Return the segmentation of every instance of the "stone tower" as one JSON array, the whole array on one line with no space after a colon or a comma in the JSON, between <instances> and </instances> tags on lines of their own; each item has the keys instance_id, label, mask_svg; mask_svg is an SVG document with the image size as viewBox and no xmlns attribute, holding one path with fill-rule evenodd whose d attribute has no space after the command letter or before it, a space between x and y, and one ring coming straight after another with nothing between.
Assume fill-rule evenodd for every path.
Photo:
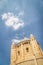
<instances>
[{"instance_id":1,"label":"stone tower","mask_svg":"<svg viewBox=\"0 0 43 65\"><path fill-rule=\"evenodd\" d=\"M10 65L43 65L43 53L42 49L41 49L39 44L36 40L34 36L31 34L29 39L25 39L18 43L19 44L14 44L14 42L12 43L11 48L11 59L10 57L11 61L10 59Z\"/></svg>"}]
</instances>

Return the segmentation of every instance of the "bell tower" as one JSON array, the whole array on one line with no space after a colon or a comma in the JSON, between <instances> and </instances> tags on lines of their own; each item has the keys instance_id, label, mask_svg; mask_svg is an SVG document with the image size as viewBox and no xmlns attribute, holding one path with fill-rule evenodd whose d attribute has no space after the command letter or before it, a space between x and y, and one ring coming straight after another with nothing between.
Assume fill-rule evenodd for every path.
<instances>
[{"instance_id":1,"label":"bell tower","mask_svg":"<svg viewBox=\"0 0 43 65\"><path fill-rule=\"evenodd\" d=\"M16 57L16 50L14 42L13 42L11 46L11 61L10 59L11 64L9 65L15 65Z\"/></svg>"},{"instance_id":2,"label":"bell tower","mask_svg":"<svg viewBox=\"0 0 43 65\"><path fill-rule=\"evenodd\" d=\"M30 37L30 41L33 51L34 55L37 57L42 56L42 51L39 44L33 35L31 33Z\"/></svg>"},{"instance_id":3,"label":"bell tower","mask_svg":"<svg viewBox=\"0 0 43 65\"><path fill-rule=\"evenodd\" d=\"M10 62L10 65L43 65L43 53L42 49L41 49L39 44L33 35L31 34L29 39L26 38L21 41L17 44L14 44L14 42L12 43L11 48L11 53L10 60L11 58Z\"/></svg>"}]
</instances>

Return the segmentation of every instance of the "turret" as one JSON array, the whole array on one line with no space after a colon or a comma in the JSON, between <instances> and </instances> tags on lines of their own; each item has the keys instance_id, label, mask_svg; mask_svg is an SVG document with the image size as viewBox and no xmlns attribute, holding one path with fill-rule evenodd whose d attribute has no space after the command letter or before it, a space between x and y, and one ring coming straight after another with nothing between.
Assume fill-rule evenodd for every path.
<instances>
[{"instance_id":1,"label":"turret","mask_svg":"<svg viewBox=\"0 0 43 65\"><path fill-rule=\"evenodd\" d=\"M33 53L36 57L41 56L42 56L41 49L38 42L37 42L35 38L31 33L30 37L30 41L33 51Z\"/></svg>"},{"instance_id":2,"label":"turret","mask_svg":"<svg viewBox=\"0 0 43 65\"><path fill-rule=\"evenodd\" d=\"M13 42L11 46L11 59L10 63L12 64L9 65L15 65L16 57L16 50L14 42Z\"/></svg>"}]
</instances>

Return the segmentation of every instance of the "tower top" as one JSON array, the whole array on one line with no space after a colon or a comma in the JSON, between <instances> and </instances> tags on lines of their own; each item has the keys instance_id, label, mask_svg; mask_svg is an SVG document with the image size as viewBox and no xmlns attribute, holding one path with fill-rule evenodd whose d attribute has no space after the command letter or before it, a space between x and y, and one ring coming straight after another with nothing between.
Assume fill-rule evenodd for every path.
<instances>
[{"instance_id":1,"label":"tower top","mask_svg":"<svg viewBox=\"0 0 43 65\"><path fill-rule=\"evenodd\" d=\"M35 38L33 34L30 34L30 39L35 39Z\"/></svg>"},{"instance_id":2,"label":"tower top","mask_svg":"<svg viewBox=\"0 0 43 65\"><path fill-rule=\"evenodd\" d=\"M12 49L15 48L15 43L13 41L11 47Z\"/></svg>"},{"instance_id":3,"label":"tower top","mask_svg":"<svg viewBox=\"0 0 43 65\"><path fill-rule=\"evenodd\" d=\"M14 42L12 42L12 45L14 45Z\"/></svg>"},{"instance_id":4,"label":"tower top","mask_svg":"<svg viewBox=\"0 0 43 65\"><path fill-rule=\"evenodd\" d=\"M33 34L30 34L30 36L33 36Z\"/></svg>"}]
</instances>

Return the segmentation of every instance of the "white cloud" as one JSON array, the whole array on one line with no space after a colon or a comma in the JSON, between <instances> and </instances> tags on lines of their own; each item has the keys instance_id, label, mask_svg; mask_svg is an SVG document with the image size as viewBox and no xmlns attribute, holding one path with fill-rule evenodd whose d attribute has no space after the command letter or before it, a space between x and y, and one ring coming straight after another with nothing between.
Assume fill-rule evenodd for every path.
<instances>
[{"instance_id":1,"label":"white cloud","mask_svg":"<svg viewBox=\"0 0 43 65\"><path fill-rule=\"evenodd\" d=\"M6 13L2 15L2 19L7 19L8 18Z\"/></svg>"},{"instance_id":2,"label":"white cloud","mask_svg":"<svg viewBox=\"0 0 43 65\"><path fill-rule=\"evenodd\" d=\"M4 20L6 25L9 27L13 27L14 30L18 30L19 28L24 26L24 24L23 20L22 20L18 17L13 15L13 13L7 12L9 13L4 13L2 16L2 20Z\"/></svg>"},{"instance_id":3,"label":"white cloud","mask_svg":"<svg viewBox=\"0 0 43 65\"><path fill-rule=\"evenodd\" d=\"M24 25L23 21L21 24L21 22L19 23L15 23L13 26L13 27L15 30L19 29L19 28L24 26Z\"/></svg>"}]
</instances>

